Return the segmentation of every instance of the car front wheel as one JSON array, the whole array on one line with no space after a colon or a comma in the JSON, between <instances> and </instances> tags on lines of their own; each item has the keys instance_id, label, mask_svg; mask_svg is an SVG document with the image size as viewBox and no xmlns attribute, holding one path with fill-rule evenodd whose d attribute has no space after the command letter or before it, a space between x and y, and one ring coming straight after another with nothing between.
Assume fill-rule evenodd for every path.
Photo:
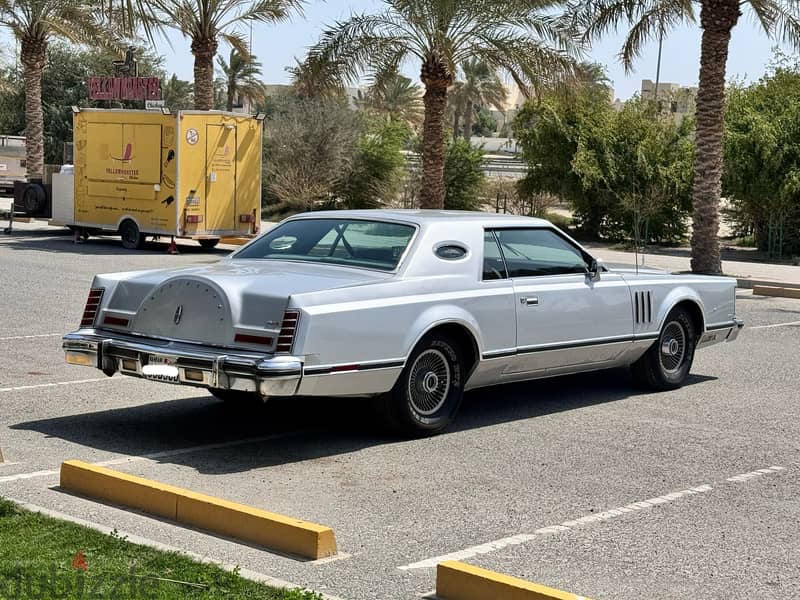
<instances>
[{"instance_id":1,"label":"car front wheel","mask_svg":"<svg viewBox=\"0 0 800 600\"><path fill-rule=\"evenodd\" d=\"M395 432L412 436L433 435L445 429L455 418L463 397L464 370L462 352L458 345L446 336L434 333L421 341L410 356L402 373L392 391L384 396L381 409L388 424Z\"/></svg>"},{"instance_id":2,"label":"car front wheel","mask_svg":"<svg viewBox=\"0 0 800 600\"><path fill-rule=\"evenodd\" d=\"M659 391L676 389L682 386L688 376L693 361L697 338L697 333L690 314L683 307L676 307L667 316L656 343L638 360L632 366L632 373L637 384L645 388Z\"/></svg>"}]
</instances>

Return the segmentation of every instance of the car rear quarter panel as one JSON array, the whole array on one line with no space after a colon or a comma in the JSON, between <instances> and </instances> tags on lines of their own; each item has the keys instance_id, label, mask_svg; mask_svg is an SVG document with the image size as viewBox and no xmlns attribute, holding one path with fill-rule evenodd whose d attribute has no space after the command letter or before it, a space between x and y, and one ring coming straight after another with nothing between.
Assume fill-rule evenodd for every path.
<instances>
[{"instance_id":1,"label":"car rear quarter panel","mask_svg":"<svg viewBox=\"0 0 800 600\"><path fill-rule=\"evenodd\" d=\"M467 230L447 230L446 239L460 239L469 251L467 258L457 261L445 261L436 257L434 247L445 238L427 229L421 230L407 262L392 280L364 286L296 295L292 297L292 304L302 310L295 352L304 357L307 371L299 393L314 394L323 384L328 393L345 393L346 389L358 389L365 394L382 393L392 388L406 359L425 334L438 325L453 323L464 327L474 338L479 352L513 347L517 338L513 290L510 282L481 282L483 229L475 223ZM368 371L312 375L321 368L354 364L371 366Z\"/></svg>"}]
</instances>

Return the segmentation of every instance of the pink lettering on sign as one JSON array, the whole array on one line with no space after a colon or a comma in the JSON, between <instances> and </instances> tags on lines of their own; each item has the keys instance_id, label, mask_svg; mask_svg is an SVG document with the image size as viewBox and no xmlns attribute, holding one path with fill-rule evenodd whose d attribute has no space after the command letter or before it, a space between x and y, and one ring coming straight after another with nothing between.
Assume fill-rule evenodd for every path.
<instances>
[{"instance_id":1,"label":"pink lettering on sign","mask_svg":"<svg viewBox=\"0 0 800 600\"><path fill-rule=\"evenodd\" d=\"M161 100L160 78L156 77L90 77L87 83L90 99L95 100Z\"/></svg>"}]
</instances>

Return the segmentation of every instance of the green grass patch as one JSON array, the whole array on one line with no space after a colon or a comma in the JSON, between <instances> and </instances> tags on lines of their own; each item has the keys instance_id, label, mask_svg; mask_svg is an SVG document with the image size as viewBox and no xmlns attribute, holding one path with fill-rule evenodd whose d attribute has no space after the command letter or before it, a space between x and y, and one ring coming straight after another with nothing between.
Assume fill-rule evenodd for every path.
<instances>
[{"instance_id":1,"label":"green grass patch","mask_svg":"<svg viewBox=\"0 0 800 600\"><path fill-rule=\"evenodd\" d=\"M109 535L71 523L24 510L0 497L0 600L77 600L92 599L115 600L172 600L185 599L321 600L321 595L301 590L283 590L252 581L213 565L199 563L179 553L164 552L131 543L115 533Z\"/></svg>"}]
</instances>

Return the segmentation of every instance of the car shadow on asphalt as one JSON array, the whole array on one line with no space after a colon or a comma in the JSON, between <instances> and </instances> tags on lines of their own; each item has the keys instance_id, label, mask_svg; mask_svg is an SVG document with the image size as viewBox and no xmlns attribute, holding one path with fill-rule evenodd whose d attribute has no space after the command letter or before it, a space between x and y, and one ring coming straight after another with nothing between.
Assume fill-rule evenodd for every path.
<instances>
[{"instance_id":1,"label":"car shadow on asphalt","mask_svg":"<svg viewBox=\"0 0 800 600\"><path fill-rule=\"evenodd\" d=\"M11 429L32 431L103 451L133 456L164 453L153 458L163 463L189 466L201 473L218 474L244 472L254 469L344 454L375 446L403 442L400 438L387 434L379 424L374 402L368 399L304 398L273 399L263 405L231 406L210 397L194 397L171 401L151 403L14 424ZM633 388L627 368L492 387L467 393L456 423L442 435L510 422L518 422L564 411L574 411L647 394ZM691 375L685 385L695 385L717 379L706 375ZM221 446L180 453L170 454L175 450L217 444ZM126 402L125 398L109 398L110 402Z\"/></svg>"},{"instance_id":2,"label":"car shadow on asphalt","mask_svg":"<svg viewBox=\"0 0 800 600\"><path fill-rule=\"evenodd\" d=\"M143 249L137 250L129 250L123 247L118 237L93 237L86 241L74 242L70 230L62 231L21 231L0 237L0 241L7 241L2 247L11 250L22 250L64 254L87 255L133 255L166 254L170 241L169 236L161 236L158 241L148 240ZM205 249L197 245L178 243L177 247L180 254L205 255L215 258L219 258L231 253L230 249Z\"/></svg>"}]
</instances>

